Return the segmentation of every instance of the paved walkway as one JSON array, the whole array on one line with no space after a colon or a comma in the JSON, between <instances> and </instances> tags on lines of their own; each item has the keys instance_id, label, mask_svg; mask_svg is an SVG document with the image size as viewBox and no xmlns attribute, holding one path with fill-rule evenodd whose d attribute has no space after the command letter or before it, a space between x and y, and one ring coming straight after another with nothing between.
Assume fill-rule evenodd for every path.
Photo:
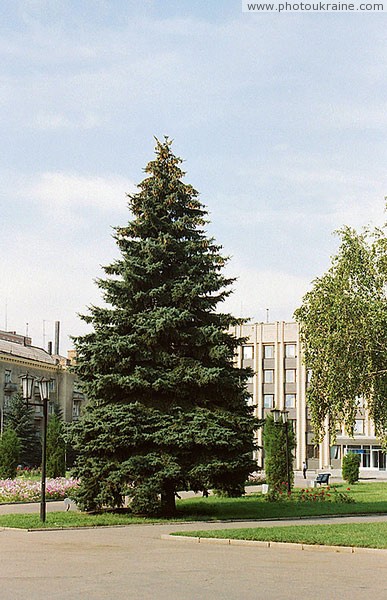
<instances>
[{"instance_id":1,"label":"paved walkway","mask_svg":"<svg viewBox=\"0 0 387 600\"><path fill-rule=\"evenodd\" d=\"M42 596L50 600L138 600L290 600L309 600L317 595L321 600L334 600L341 598L383 600L387 597L387 561L384 553L346 554L331 552L299 551L287 548L266 548L195 544L161 539L161 535L180 530L217 529L220 523L195 523L130 526L126 527L32 532L1 530L0 535L1 567L0 574L0 600L41 600ZM387 520L386 516L378 517L324 518L323 523ZM21 511L39 511L39 504L1 506L1 512ZM258 523L249 521L245 523L223 523L221 528L254 527ZM54 502L47 505L49 511L64 509L63 502ZM258 522L261 526L286 525L288 521Z\"/></svg>"}]
</instances>

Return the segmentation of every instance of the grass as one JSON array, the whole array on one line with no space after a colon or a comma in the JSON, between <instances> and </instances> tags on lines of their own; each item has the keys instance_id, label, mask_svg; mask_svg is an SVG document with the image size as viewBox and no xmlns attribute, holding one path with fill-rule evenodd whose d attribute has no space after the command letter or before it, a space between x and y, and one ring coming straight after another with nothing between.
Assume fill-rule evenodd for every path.
<instances>
[{"instance_id":1,"label":"grass","mask_svg":"<svg viewBox=\"0 0 387 600\"><path fill-rule=\"evenodd\" d=\"M142 524L163 521L159 519L151 519L136 517L123 513L113 513L91 514L76 512L49 512L46 516L46 524L40 522L39 514L9 514L0 516L0 527L6 527L26 529L57 528L73 528L111 526L124 526L134 524Z\"/></svg>"},{"instance_id":2,"label":"grass","mask_svg":"<svg viewBox=\"0 0 387 600\"><path fill-rule=\"evenodd\" d=\"M260 520L265 519L310 517L326 515L387 513L387 482L368 483L361 482L351 486L344 484L336 486L338 491L346 492L348 487L352 488L349 493L355 500L355 504L350 504L335 502L315 502L299 503L295 501L267 502L262 494L253 494L240 498L219 498L211 496L207 498L194 498L181 501L177 504L179 516L187 519L200 517L207 520L244 519Z\"/></svg>"},{"instance_id":3,"label":"grass","mask_svg":"<svg viewBox=\"0 0 387 600\"><path fill-rule=\"evenodd\" d=\"M172 535L193 537L269 541L338 546L361 547L387 549L387 522L382 522L374 523L364 523L290 526L268 527L245 529L233 529L204 531L177 532Z\"/></svg>"},{"instance_id":4,"label":"grass","mask_svg":"<svg viewBox=\"0 0 387 600\"><path fill-rule=\"evenodd\" d=\"M226 520L263 520L283 518L315 517L325 515L364 514L387 513L387 482L370 483L366 482L362 482L352 485L349 493L355 500L355 504L349 504L337 502L310 502L300 503L295 501L267 502L262 494L255 494L247 495L241 498L221 498L217 497L184 499L177 502L177 514L175 518L167 521L203 521ZM72 511L66 512L47 513L47 527L75 527L123 525L145 523L166 522L166 519L152 519L133 517L129 512L114 513L108 512L97 515L90 515ZM32 529L42 527L37 514L11 514L9 515L0 515L0 527L19 527ZM338 491L346 491L348 486L344 484L337 486Z\"/></svg>"}]
</instances>

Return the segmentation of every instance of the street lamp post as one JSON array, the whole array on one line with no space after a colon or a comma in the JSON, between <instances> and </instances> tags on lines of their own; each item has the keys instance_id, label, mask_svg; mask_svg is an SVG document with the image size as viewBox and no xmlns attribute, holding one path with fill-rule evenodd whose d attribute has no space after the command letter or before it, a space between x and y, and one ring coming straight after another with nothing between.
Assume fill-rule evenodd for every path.
<instances>
[{"instance_id":1,"label":"street lamp post","mask_svg":"<svg viewBox=\"0 0 387 600\"><path fill-rule=\"evenodd\" d=\"M287 484L287 491L290 492L291 490L290 470L289 457L289 443L288 422L288 418L289 412L286 410L272 409L271 413L273 414L274 422L279 424L282 416L282 422L284 426L285 432L286 454L286 462Z\"/></svg>"},{"instance_id":2,"label":"street lamp post","mask_svg":"<svg viewBox=\"0 0 387 600\"><path fill-rule=\"evenodd\" d=\"M40 519L44 524L46 520L46 466L47 444L47 433L48 407L50 387L51 380L49 379L43 378L38 381L41 403L29 402L33 396L34 384L35 378L27 373L26 375L21 376L23 394L23 398L27 403L27 405L38 406L43 407L43 424L42 447L42 458L41 481Z\"/></svg>"}]
</instances>

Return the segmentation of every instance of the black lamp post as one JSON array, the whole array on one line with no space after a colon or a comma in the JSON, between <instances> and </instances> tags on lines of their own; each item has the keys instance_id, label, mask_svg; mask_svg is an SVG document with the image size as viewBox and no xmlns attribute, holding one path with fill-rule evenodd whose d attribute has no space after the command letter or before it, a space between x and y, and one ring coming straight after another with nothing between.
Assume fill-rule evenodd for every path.
<instances>
[{"instance_id":1,"label":"black lamp post","mask_svg":"<svg viewBox=\"0 0 387 600\"><path fill-rule=\"evenodd\" d=\"M282 416L282 423L284 426L285 431L286 449L286 462L287 484L287 491L290 492L291 490L290 472L289 455L289 444L288 423L288 419L289 411L285 410L273 409L271 411L275 423L279 424Z\"/></svg>"},{"instance_id":2,"label":"black lamp post","mask_svg":"<svg viewBox=\"0 0 387 600\"><path fill-rule=\"evenodd\" d=\"M23 395L23 399L27 401L27 405L38 406L43 407L43 424L42 447L42 461L41 486L40 520L45 524L46 518L46 457L47 433L48 407L50 387L51 380L49 379L43 378L38 381L41 403L29 402L33 396L35 377L28 374L21 376Z\"/></svg>"}]
</instances>

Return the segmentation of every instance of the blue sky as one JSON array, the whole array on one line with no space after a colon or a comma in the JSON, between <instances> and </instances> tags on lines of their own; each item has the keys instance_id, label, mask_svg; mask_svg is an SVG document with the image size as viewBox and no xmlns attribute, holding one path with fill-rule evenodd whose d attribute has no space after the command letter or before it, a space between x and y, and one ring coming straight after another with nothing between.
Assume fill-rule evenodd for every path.
<instances>
[{"instance_id":1,"label":"blue sky","mask_svg":"<svg viewBox=\"0 0 387 600\"><path fill-rule=\"evenodd\" d=\"M25 333L26 324L36 346L51 339L56 319L62 321L61 351L71 347L68 337L86 331L76 313L101 300L93 280L116 254L111 227L124 224L129 217L125 197L143 177L143 166L153 157L154 136L174 138L174 151L185 159L186 180L197 188L210 214L210 231L231 258L227 271L239 278L225 308L238 315L266 321L266 308L271 320L289 319L313 279L325 271L338 242L331 232L343 225L383 224L386 186L387 71L387 13L325 14L242 14L240 0L111 0L2 0L0 7L0 48L1 208L0 327Z\"/></svg>"}]
</instances>

